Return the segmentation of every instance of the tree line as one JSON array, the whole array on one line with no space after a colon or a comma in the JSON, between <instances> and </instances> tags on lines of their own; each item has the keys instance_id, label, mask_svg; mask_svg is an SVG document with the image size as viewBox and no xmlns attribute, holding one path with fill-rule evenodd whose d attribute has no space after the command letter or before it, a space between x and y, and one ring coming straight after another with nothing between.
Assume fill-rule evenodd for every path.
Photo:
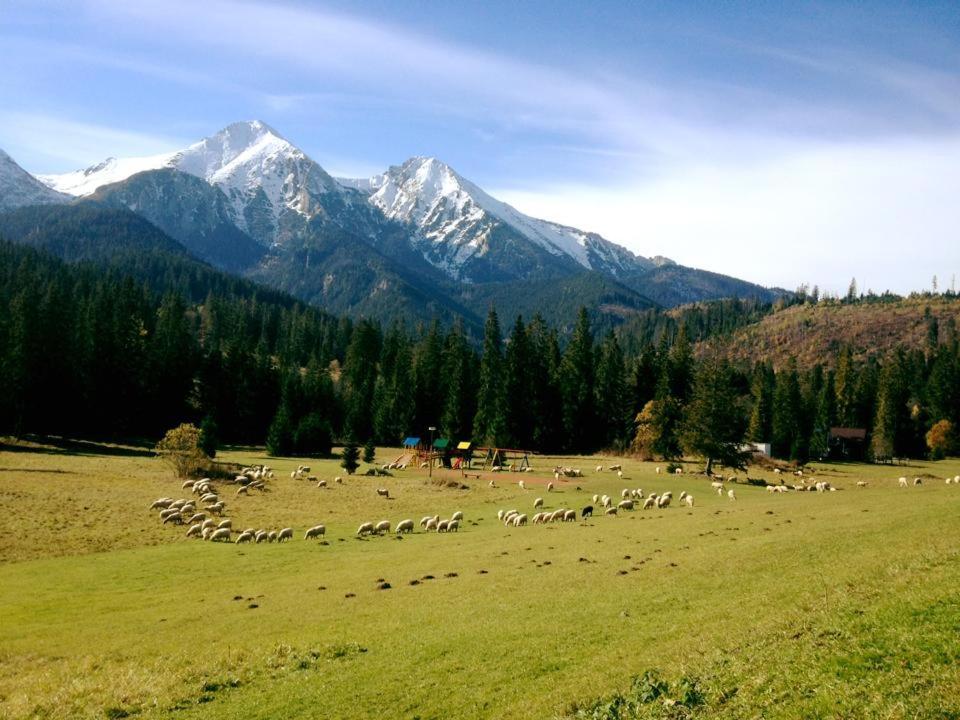
<instances>
[{"instance_id":1,"label":"tree line","mask_svg":"<svg viewBox=\"0 0 960 720\"><path fill-rule=\"evenodd\" d=\"M827 455L830 427L866 428L872 457L923 456L935 448L949 449L960 413L960 364L956 328L951 322L941 329L930 316L925 347L899 349L883 360L856 361L852 348L841 348L831 362L800 370L792 361L777 369L762 361L750 367L694 354L694 340L739 327L767 310L753 302L726 301L639 320L643 333L628 325L596 337L585 309L566 341L541 316L511 318L505 326L494 309L489 312L479 348L458 324L443 328L438 322L410 326L338 318L257 286L157 255L143 273L86 263L68 264L40 250L0 243L0 364L0 432L154 438L182 422L195 422L224 443L266 443L272 453L327 453L335 441L397 445L405 435L428 436L428 427L437 427L436 436L553 453L632 452L645 457L674 458L687 454L736 465L743 441L770 442L775 456L802 462Z\"/></svg>"}]
</instances>

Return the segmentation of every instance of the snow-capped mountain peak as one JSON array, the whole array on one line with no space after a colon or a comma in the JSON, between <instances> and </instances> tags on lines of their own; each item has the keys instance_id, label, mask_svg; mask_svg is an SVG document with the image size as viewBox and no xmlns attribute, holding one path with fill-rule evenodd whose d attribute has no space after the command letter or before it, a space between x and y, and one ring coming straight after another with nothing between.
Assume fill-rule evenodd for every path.
<instances>
[{"instance_id":1,"label":"snow-capped mountain peak","mask_svg":"<svg viewBox=\"0 0 960 720\"><path fill-rule=\"evenodd\" d=\"M486 254L490 250L489 240L494 232L521 238L558 258L568 258L585 268L605 270L614 274L649 267L649 262L594 234L528 216L491 196L436 157L415 156L365 184L371 189L370 202L391 219L416 225L426 245L427 257L443 268L457 274L468 261ZM359 181L342 181L354 187L364 187Z\"/></svg>"},{"instance_id":2,"label":"snow-capped mountain peak","mask_svg":"<svg viewBox=\"0 0 960 720\"><path fill-rule=\"evenodd\" d=\"M70 198L47 187L20 167L6 152L0 149L0 210L10 209L26 205L41 204L63 203L68 202Z\"/></svg>"}]
</instances>

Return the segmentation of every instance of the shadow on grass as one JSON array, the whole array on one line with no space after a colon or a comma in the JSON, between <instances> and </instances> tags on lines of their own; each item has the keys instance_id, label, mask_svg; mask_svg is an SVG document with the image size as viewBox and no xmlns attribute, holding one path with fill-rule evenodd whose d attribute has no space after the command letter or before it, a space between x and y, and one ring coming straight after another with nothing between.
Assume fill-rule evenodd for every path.
<instances>
[{"instance_id":1,"label":"shadow on grass","mask_svg":"<svg viewBox=\"0 0 960 720\"><path fill-rule=\"evenodd\" d=\"M19 441L11 438L0 438L0 451L11 452L35 453L66 456L71 455L100 455L126 457L155 457L152 446L144 441L124 441L124 444L90 440L65 438L57 436L37 436L27 435Z\"/></svg>"}]
</instances>

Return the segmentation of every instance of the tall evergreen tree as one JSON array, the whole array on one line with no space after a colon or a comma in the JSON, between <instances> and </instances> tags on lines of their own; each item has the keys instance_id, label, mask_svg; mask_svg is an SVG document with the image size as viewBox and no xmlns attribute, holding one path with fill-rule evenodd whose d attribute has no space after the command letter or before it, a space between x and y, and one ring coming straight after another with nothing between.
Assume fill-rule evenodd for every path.
<instances>
[{"instance_id":1,"label":"tall evergreen tree","mask_svg":"<svg viewBox=\"0 0 960 720\"><path fill-rule=\"evenodd\" d=\"M535 419L531 401L534 395L534 375L535 371L528 333L521 316L518 316L511 332L505 354L506 433L510 447L521 448L531 448Z\"/></svg>"},{"instance_id":2,"label":"tall evergreen tree","mask_svg":"<svg viewBox=\"0 0 960 720\"><path fill-rule=\"evenodd\" d=\"M560 373L560 386L563 403L563 419L567 445L571 450L579 452L590 452L596 448L596 434L594 388L594 354L593 339L588 315L585 308L581 308L572 338L563 356Z\"/></svg>"},{"instance_id":3,"label":"tall evergreen tree","mask_svg":"<svg viewBox=\"0 0 960 720\"><path fill-rule=\"evenodd\" d=\"M485 325L483 351L481 358L479 380L477 388L477 409L474 421L474 436L479 443L497 447L503 445L507 439L506 396L503 369L502 340L498 317L495 310L491 307Z\"/></svg>"},{"instance_id":4,"label":"tall evergreen tree","mask_svg":"<svg viewBox=\"0 0 960 720\"><path fill-rule=\"evenodd\" d=\"M633 420L632 403L627 382L623 354L616 337L611 330L599 349L599 359L596 378L596 401L598 425L601 433L600 440L601 446L623 451L629 443L633 434Z\"/></svg>"},{"instance_id":5,"label":"tall evergreen tree","mask_svg":"<svg viewBox=\"0 0 960 720\"><path fill-rule=\"evenodd\" d=\"M805 460L801 435L800 415L803 411L798 376L795 361L791 358L786 367L780 369L776 374L776 381L773 405L772 428L772 452L775 457L786 458L801 461Z\"/></svg>"},{"instance_id":6,"label":"tall evergreen tree","mask_svg":"<svg viewBox=\"0 0 960 720\"><path fill-rule=\"evenodd\" d=\"M772 418L774 383L774 374L771 366L765 363L758 363L754 369L750 392L752 404L747 434L749 440L762 443L770 442L772 426Z\"/></svg>"},{"instance_id":7,"label":"tall evergreen tree","mask_svg":"<svg viewBox=\"0 0 960 720\"><path fill-rule=\"evenodd\" d=\"M724 466L739 469L744 468L748 455L740 450L744 437L744 423L733 381L731 368L723 359L707 359L701 363L696 374L690 401L684 412L681 440L685 453L706 459L706 475L712 474L713 462L719 462Z\"/></svg>"}]
</instances>

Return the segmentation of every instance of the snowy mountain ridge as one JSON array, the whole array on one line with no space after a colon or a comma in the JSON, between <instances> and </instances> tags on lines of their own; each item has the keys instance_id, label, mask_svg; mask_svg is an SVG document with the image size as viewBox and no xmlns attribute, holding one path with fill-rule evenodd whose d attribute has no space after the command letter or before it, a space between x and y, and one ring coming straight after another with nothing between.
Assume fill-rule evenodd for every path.
<instances>
[{"instance_id":1,"label":"snowy mountain ridge","mask_svg":"<svg viewBox=\"0 0 960 720\"><path fill-rule=\"evenodd\" d=\"M266 246L274 245L290 232L290 214L300 215L303 221L321 214L367 237L371 234L369 213L350 212L363 201L384 217L412 228L411 241L431 263L456 279L471 282L471 267L484 261L496 243L512 244L519 257L526 257L517 244L527 243L561 261L571 260L582 268L600 270L615 275L651 267L652 263L597 235L531 217L498 200L435 158L418 156L367 179L334 179L318 164L263 121L237 122L181 151L139 158L110 158L89 168L59 175L46 175L38 178L53 190L75 196L88 196L104 185L120 182L140 172L168 168L194 175L221 189L228 198L236 225Z\"/></svg>"}]
</instances>

